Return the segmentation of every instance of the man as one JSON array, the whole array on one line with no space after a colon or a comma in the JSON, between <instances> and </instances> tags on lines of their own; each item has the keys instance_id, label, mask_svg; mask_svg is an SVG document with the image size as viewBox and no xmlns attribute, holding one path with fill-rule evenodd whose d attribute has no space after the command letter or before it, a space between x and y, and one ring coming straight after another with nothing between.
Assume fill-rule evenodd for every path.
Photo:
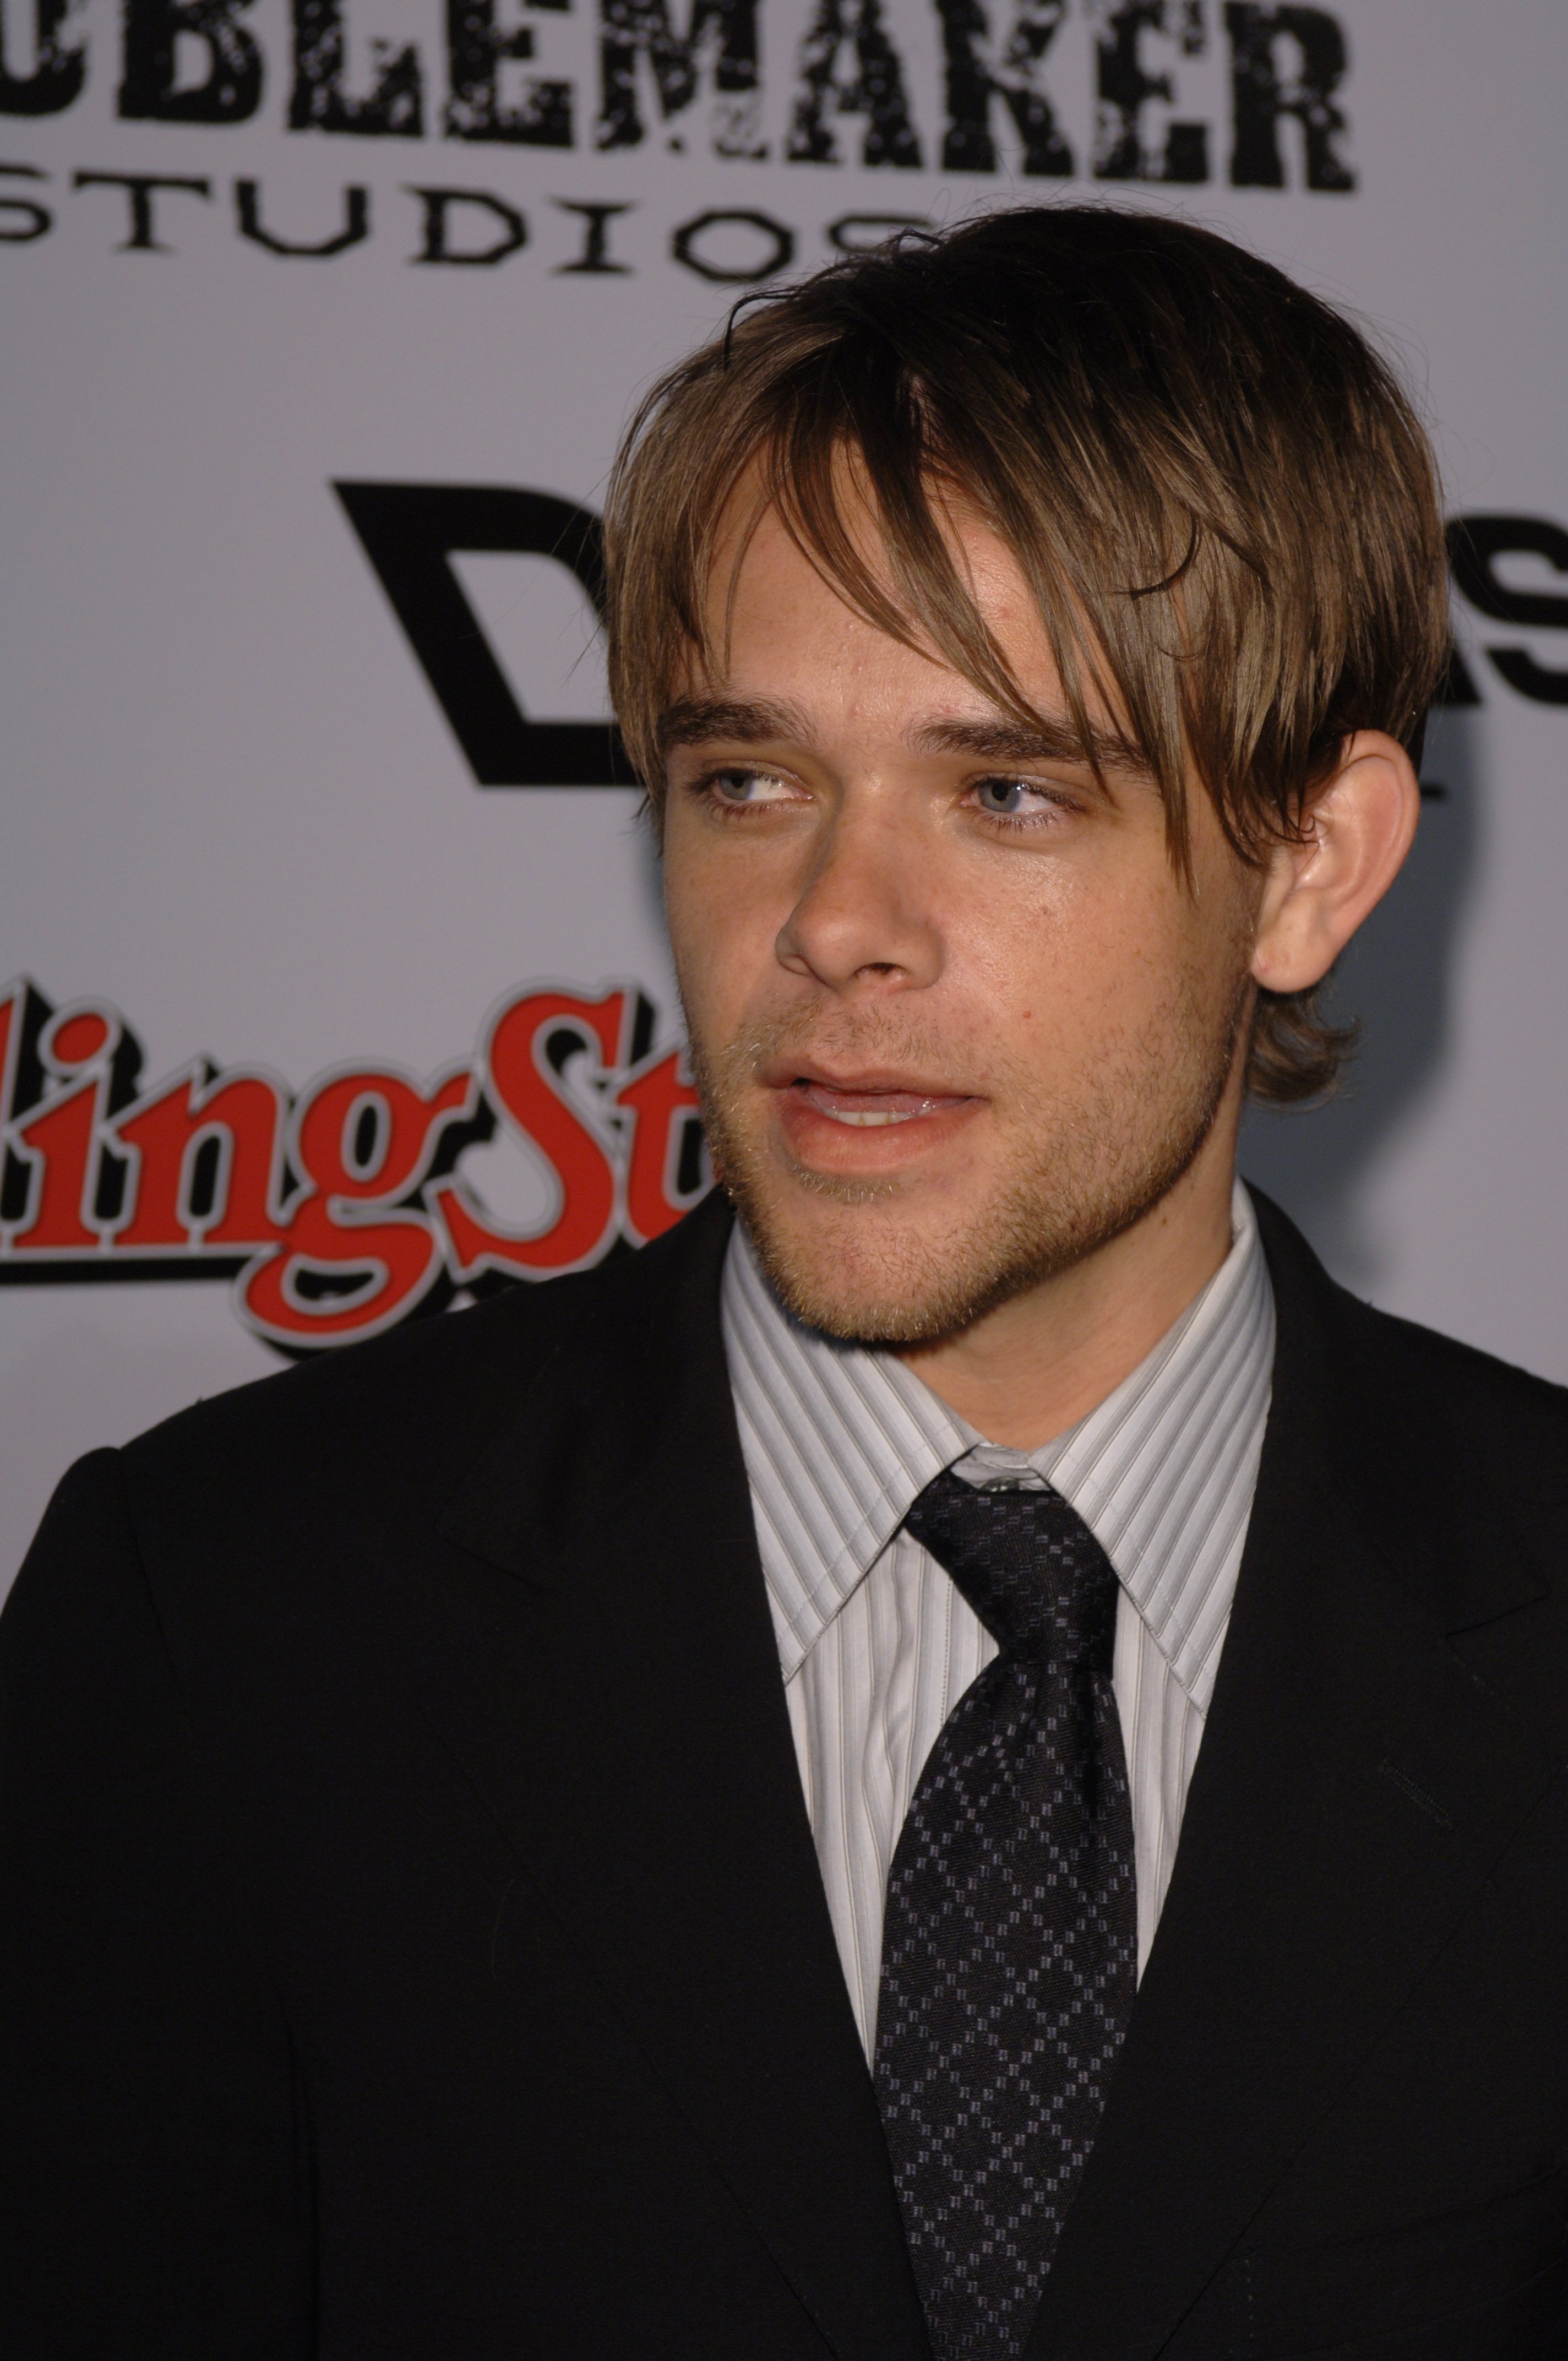
<instances>
[{"instance_id":1,"label":"man","mask_svg":"<svg viewBox=\"0 0 1568 2361\"><path fill-rule=\"evenodd\" d=\"M1312 995L1406 854L1420 808L1410 754L1445 649L1441 533L1428 453L1404 398L1355 331L1259 261L1175 221L1056 207L1006 214L855 259L750 310L653 393L622 453L609 514L614 691L661 829L672 938L721 1193L640 1257L438 1321L205 1405L67 1477L4 1619L7 2281L13 2350L41 2356L680 2356L680 2361L1093 2361L1349 2353L1454 2360L1568 2351L1568 1840L1563 1794L1565 1397L1343 1295L1281 1215L1233 1182L1242 1100L1322 1088L1341 1047Z\"/></svg>"}]
</instances>

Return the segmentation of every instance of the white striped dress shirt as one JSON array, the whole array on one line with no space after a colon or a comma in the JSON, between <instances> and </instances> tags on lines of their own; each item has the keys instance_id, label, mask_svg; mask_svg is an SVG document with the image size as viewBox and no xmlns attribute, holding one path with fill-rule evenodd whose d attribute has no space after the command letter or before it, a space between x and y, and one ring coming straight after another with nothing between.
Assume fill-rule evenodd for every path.
<instances>
[{"instance_id":1,"label":"white striped dress shirt","mask_svg":"<svg viewBox=\"0 0 1568 2361\"><path fill-rule=\"evenodd\" d=\"M738 1224L723 1272L722 1324L757 1530L810 1822L851 2003L868 2058L873 2052L885 1889L894 1850L921 1768L951 1709L997 1651L994 1642L937 1560L900 1528L917 1494L948 1466L974 1484L1053 1485L1086 1521L1120 1579L1113 1675L1132 1792L1141 1976L1164 1901L1244 1549L1270 1395L1274 1345L1274 1301L1250 1200L1238 1182L1233 1204L1233 1248L1219 1272L1140 1366L1078 1425L1029 1455L987 1443L894 1356L838 1344L795 1322L778 1302Z\"/></svg>"}]
</instances>

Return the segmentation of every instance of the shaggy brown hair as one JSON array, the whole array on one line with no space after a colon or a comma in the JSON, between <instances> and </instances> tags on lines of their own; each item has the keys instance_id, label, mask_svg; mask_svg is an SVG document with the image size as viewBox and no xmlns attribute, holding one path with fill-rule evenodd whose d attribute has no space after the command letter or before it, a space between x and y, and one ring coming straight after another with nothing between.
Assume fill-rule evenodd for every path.
<instances>
[{"instance_id":1,"label":"shaggy brown hair","mask_svg":"<svg viewBox=\"0 0 1568 2361\"><path fill-rule=\"evenodd\" d=\"M1070 719L1091 763L1088 704L1098 695L1159 785L1177 871L1188 874L1187 780L1197 778L1240 857L1259 863L1274 841L1299 838L1351 731L1375 727L1416 748L1448 643L1444 550L1433 463L1424 432L1389 368L1353 324L1267 264L1213 234L1172 218L1111 208L1049 206L995 213L941 234L912 233L738 309L725 333L666 375L642 402L614 468L607 520L609 681L623 735L657 811L663 789L660 719L686 682L723 672L707 620L707 588L731 499L749 477L819 571L862 618L898 641L938 654L1015 720L1036 722L957 567L939 512L955 499L983 520L1017 559L1049 635ZM1325 1022L1311 994L1260 994L1246 1078L1253 1095L1279 1103L1329 1087L1350 1037ZM868 566L842 511L846 456L880 523L888 575Z\"/></svg>"}]
</instances>

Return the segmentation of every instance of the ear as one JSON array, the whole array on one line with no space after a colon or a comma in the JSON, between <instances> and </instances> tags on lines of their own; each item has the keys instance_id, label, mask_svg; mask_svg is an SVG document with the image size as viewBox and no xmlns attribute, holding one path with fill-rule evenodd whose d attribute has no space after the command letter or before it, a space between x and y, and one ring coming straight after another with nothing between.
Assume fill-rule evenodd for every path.
<instances>
[{"instance_id":1,"label":"ear","mask_svg":"<svg viewBox=\"0 0 1568 2361\"><path fill-rule=\"evenodd\" d=\"M1269 858L1251 969L1256 983L1269 991L1286 994L1302 991L1320 982L1396 877L1411 845L1420 816L1420 788L1409 754L1393 738L1381 731L1362 730L1346 739L1337 771L1312 801L1301 841L1277 845Z\"/></svg>"}]
</instances>

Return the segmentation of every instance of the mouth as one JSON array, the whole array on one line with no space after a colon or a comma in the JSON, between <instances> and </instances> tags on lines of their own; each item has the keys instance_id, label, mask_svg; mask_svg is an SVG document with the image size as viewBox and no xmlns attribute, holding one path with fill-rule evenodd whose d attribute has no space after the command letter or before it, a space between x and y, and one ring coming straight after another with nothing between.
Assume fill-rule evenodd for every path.
<instances>
[{"instance_id":1,"label":"mouth","mask_svg":"<svg viewBox=\"0 0 1568 2361\"><path fill-rule=\"evenodd\" d=\"M877 1128L906 1124L944 1115L970 1103L965 1094L945 1093L920 1087L875 1086L853 1087L830 1083L802 1076L786 1085L790 1093L827 1120L852 1128Z\"/></svg>"},{"instance_id":2,"label":"mouth","mask_svg":"<svg viewBox=\"0 0 1568 2361\"><path fill-rule=\"evenodd\" d=\"M892 1070L861 1071L841 1074L782 1063L759 1077L769 1093L793 1159L801 1167L828 1173L891 1176L912 1169L956 1139L986 1104L979 1096L945 1088L933 1077Z\"/></svg>"}]
</instances>

